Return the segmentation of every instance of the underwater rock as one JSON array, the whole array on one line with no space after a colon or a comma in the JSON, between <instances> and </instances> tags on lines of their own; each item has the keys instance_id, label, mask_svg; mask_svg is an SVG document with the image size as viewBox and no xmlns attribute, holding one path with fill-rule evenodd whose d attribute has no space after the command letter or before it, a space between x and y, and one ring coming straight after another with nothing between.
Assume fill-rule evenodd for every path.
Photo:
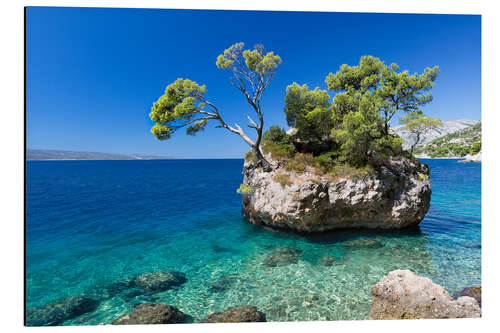
<instances>
[{"instance_id":1,"label":"underwater rock","mask_svg":"<svg viewBox=\"0 0 500 333\"><path fill-rule=\"evenodd\" d=\"M360 239L356 240L353 240L344 242L341 244L345 247L353 249L358 248L372 249L379 248L383 247L383 245L380 241L376 240L364 239Z\"/></svg>"},{"instance_id":2,"label":"underwater rock","mask_svg":"<svg viewBox=\"0 0 500 333\"><path fill-rule=\"evenodd\" d=\"M51 326L58 325L67 320L72 319L83 314L94 311L98 306L100 302L97 300L83 296L74 296L59 300L42 306L40 306L26 309L26 322L27 326Z\"/></svg>"},{"instance_id":3,"label":"underwater rock","mask_svg":"<svg viewBox=\"0 0 500 333\"><path fill-rule=\"evenodd\" d=\"M370 318L375 319L421 319L454 318L476 318L481 316L481 310L476 300L472 297L464 296L454 300L443 287L434 283L428 278L418 276L408 270L396 270L390 272L376 284L371 287L372 301L372 307L370 313Z\"/></svg>"},{"instance_id":4,"label":"underwater rock","mask_svg":"<svg viewBox=\"0 0 500 333\"><path fill-rule=\"evenodd\" d=\"M300 254L302 253L302 250L290 248L291 247L281 247L274 250L264 259L263 264L268 267L285 266L292 264L296 264L298 262Z\"/></svg>"},{"instance_id":5,"label":"underwater rock","mask_svg":"<svg viewBox=\"0 0 500 333\"><path fill-rule=\"evenodd\" d=\"M333 266L336 262L335 258L332 256L324 256L320 258L319 263L320 265L325 266Z\"/></svg>"},{"instance_id":6,"label":"underwater rock","mask_svg":"<svg viewBox=\"0 0 500 333\"><path fill-rule=\"evenodd\" d=\"M454 298L458 298L464 296L468 296L474 298L478 303L481 308L481 302L482 298L481 295L482 291L481 289L481 285L478 286L466 288L459 292L455 294L454 293Z\"/></svg>"},{"instance_id":7,"label":"underwater rock","mask_svg":"<svg viewBox=\"0 0 500 333\"><path fill-rule=\"evenodd\" d=\"M186 315L173 306L162 304L143 303L137 306L128 314L122 315L110 323L114 325L128 325L151 324L170 324L181 323L186 319Z\"/></svg>"},{"instance_id":8,"label":"underwater rock","mask_svg":"<svg viewBox=\"0 0 500 333\"><path fill-rule=\"evenodd\" d=\"M215 293L224 292L231 289L240 279L237 277L231 274L224 274L214 279L210 282L210 289L209 287L210 292Z\"/></svg>"},{"instance_id":9,"label":"underwater rock","mask_svg":"<svg viewBox=\"0 0 500 333\"><path fill-rule=\"evenodd\" d=\"M251 190L242 194L242 211L245 219L254 224L302 232L319 232L343 228L399 229L419 224L429 209L431 193L430 170L426 164L404 158L393 158L372 173L352 178L347 177L334 179L315 175L309 171L302 173L287 170L281 165L269 172L264 172L250 161L245 161L243 171L244 177L243 184ZM278 175L286 175L292 183L283 187L274 179Z\"/></svg>"},{"instance_id":10,"label":"underwater rock","mask_svg":"<svg viewBox=\"0 0 500 333\"><path fill-rule=\"evenodd\" d=\"M266 318L265 314L257 310L257 307L253 306L238 306L229 308L221 312L217 312L210 315L203 319L202 323L230 323L253 322L266 322Z\"/></svg>"},{"instance_id":11,"label":"underwater rock","mask_svg":"<svg viewBox=\"0 0 500 333\"><path fill-rule=\"evenodd\" d=\"M133 285L138 288L147 293L163 291L175 286L179 286L186 282L187 280L184 273L180 272L172 271L160 271L156 272L150 273L145 273L139 276L133 280Z\"/></svg>"}]
</instances>

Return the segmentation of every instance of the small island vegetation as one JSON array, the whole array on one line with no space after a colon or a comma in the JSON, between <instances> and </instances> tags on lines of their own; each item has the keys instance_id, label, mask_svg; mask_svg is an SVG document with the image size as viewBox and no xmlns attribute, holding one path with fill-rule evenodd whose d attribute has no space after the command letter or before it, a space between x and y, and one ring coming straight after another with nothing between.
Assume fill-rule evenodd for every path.
<instances>
[{"instance_id":1,"label":"small island vegetation","mask_svg":"<svg viewBox=\"0 0 500 333\"><path fill-rule=\"evenodd\" d=\"M403 151L401 138L390 129L389 121L400 113L405 114L404 120L409 127L419 135L440 124L440 120L424 116L421 107L432 100L431 89L438 74L438 67L426 68L423 73L410 75L407 71L400 71L396 64L387 65L378 58L371 56L362 56L358 65L352 66L342 65L335 74L331 73L324 79L328 89L324 91L318 87L311 89L305 84L301 85L294 83L287 87L284 110L288 125L292 128L288 133L282 128L273 125L263 136L262 150L289 170L304 172L308 166L318 174L335 177L359 176L372 171L391 157L401 156L413 159L413 150ZM255 159L250 151L246 156L248 160ZM335 96L331 100L328 90Z\"/></svg>"},{"instance_id":2,"label":"small island vegetation","mask_svg":"<svg viewBox=\"0 0 500 333\"><path fill-rule=\"evenodd\" d=\"M193 135L203 130L210 120L215 120L218 128L224 128L240 136L252 149L245 155L245 160L253 162L266 173L280 166L299 173L311 168L321 174L335 177L356 176L372 171L391 157L403 156L412 159L413 148L408 152L402 149L402 140L390 127L390 120L402 113L407 126L418 134L439 125L440 120L425 117L421 108L432 100L431 90L439 72L438 66L427 68L421 73L410 74L407 70L401 71L397 64L386 65L381 59L371 56L361 56L359 64L352 66L344 64L337 71L326 76L327 90L316 87L312 90L305 84L293 83L286 88L284 111L287 123L292 128L288 132L277 126L272 126L264 133L264 118L260 102L264 92L274 77L276 68L282 63L281 58L272 52L266 52L263 45L258 44L252 49L244 49L244 43L236 43L219 55L216 62L217 68L229 70L232 74L231 82L244 96L257 118L244 114L249 122L248 127L255 130L255 139L251 139L238 124L231 126L225 121L216 105L206 98L207 87L187 79L178 79L166 87L165 93L153 104L150 117L155 123L150 131L160 140L169 139L178 129L185 128L187 134ZM286 184L287 180L281 179L280 184Z\"/></svg>"}]
</instances>

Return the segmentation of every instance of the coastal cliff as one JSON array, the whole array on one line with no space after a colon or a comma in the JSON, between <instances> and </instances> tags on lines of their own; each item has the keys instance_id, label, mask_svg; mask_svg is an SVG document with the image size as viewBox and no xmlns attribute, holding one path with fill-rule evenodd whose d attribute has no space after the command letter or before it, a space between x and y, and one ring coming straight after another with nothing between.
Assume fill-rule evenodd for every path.
<instances>
[{"instance_id":1,"label":"coastal cliff","mask_svg":"<svg viewBox=\"0 0 500 333\"><path fill-rule=\"evenodd\" d=\"M344 228L399 229L419 224L429 209L431 190L428 165L400 157L391 159L376 170L362 174L337 177L318 176L310 169L300 173L278 166L270 172L264 172L251 161L245 161L243 171L244 177L242 189L243 214L246 220L254 224L303 232L319 232Z\"/></svg>"}]
</instances>

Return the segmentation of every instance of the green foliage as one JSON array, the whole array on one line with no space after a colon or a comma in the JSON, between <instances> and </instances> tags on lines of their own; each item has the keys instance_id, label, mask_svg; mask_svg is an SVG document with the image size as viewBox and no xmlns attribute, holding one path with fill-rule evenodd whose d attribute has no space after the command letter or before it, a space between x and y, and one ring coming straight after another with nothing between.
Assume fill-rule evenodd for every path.
<instances>
[{"instance_id":1,"label":"green foliage","mask_svg":"<svg viewBox=\"0 0 500 333\"><path fill-rule=\"evenodd\" d=\"M443 124L440 118L425 117L423 114L415 112L411 112L401 119L401 123L404 124L407 131L412 134L415 140L411 148L410 153L413 153L414 148L420 141L422 135L429 131L438 129Z\"/></svg>"},{"instance_id":2,"label":"green foliage","mask_svg":"<svg viewBox=\"0 0 500 333\"><path fill-rule=\"evenodd\" d=\"M373 167L367 165L363 167L355 167L348 164L338 164L333 167L330 171L328 175L335 179L342 178L346 178L353 179L362 177L374 171Z\"/></svg>"},{"instance_id":3,"label":"green foliage","mask_svg":"<svg viewBox=\"0 0 500 333\"><path fill-rule=\"evenodd\" d=\"M288 125L296 128L297 132L296 136L302 139L309 140L321 140L326 136L328 136L333 124L329 101L329 94L324 90L320 90L317 86L314 90L310 90L306 84L301 86L295 82L286 88L285 105L284 110Z\"/></svg>"},{"instance_id":4,"label":"green foliage","mask_svg":"<svg viewBox=\"0 0 500 333\"><path fill-rule=\"evenodd\" d=\"M258 163L258 159L256 155L253 151L249 151L245 153L245 161L246 161L250 162L254 164Z\"/></svg>"},{"instance_id":5,"label":"green foliage","mask_svg":"<svg viewBox=\"0 0 500 333\"><path fill-rule=\"evenodd\" d=\"M471 153L474 145L474 151L481 147L481 124L480 122L474 125L452 133L450 133L440 138L434 140L424 146L417 146L415 149L415 153L421 154L422 153L429 155L431 157L462 157Z\"/></svg>"},{"instance_id":6,"label":"green foliage","mask_svg":"<svg viewBox=\"0 0 500 333\"><path fill-rule=\"evenodd\" d=\"M310 154L298 153L297 154L292 157L292 158L288 160L285 166L286 169L300 173L304 172L308 166L314 167L314 160L312 155Z\"/></svg>"},{"instance_id":7,"label":"green foliage","mask_svg":"<svg viewBox=\"0 0 500 333\"><path fill-rule=\"evenodd\" d=\"M206 106L203 100L203 96L206 91L206 87L188 79L179 78L174 82L166 87L165 93L154 103L149 117L156 123L152 128L151 131L158 139L163 140L169 139L177 129L187 126L186 132L192 135L204 129L208 120L201 117L197 117L200 111Z\"/></svg>"},{"instance_id":8,"label":"green foliage","mask_svg":"<svg viewBox=\"0 0 500 333\"><path fill-rule=\"evenodd\" d=\"M438 67L426 68L423 73L410 75L407 70L400 72L398 64L392 64L388 66L378 58L371 56L362 56L358 66L342 65L335 74L330 73L325 80L329 90L337 91L334 110L335 118L340 121L344 115L357 110L362 98L368 94L373 97L377 109L381 114L384 125L384 134L388 135L389 121L398 111L411 112L421 112L420 107L430 102L432 98L430 91L439 72Z\"/></svg>"},{"instance_id":9,"label":"green foliage","mask_svg":"<svg viewBox=\"0 0 500 333\"><path fill-rule=\"evenodd\" d=\"M480 152L481 150L481 141L477 141L479 142L474 142L471 147L470 152L471 155L474 155Z\"/></svg>"},{"instance_id":10,"label":"green foliage","mask_svg":"<svg viewBox=\"0 0 500 333\"><path fill-rule=\"evenodd\" d=\"M429 179L429 175L428 174L424 174L420 173L418 175L418 179L421 181L428 179Z\"/></svg>"},{"instance_id":11,"label":"green foliage","mask_svg":"<svg viewBox=\"0 0 500 333\"><path fill-rule=\"evenodd\" d=\"M240 187L236 190L238 194L244 194L249 192L250 191L254 189L250 186L244 185L245 184L240 184Z\"/></svg>"},{"instance_id":12,"label":"green foliage","mask_svg":"<svg viewBox=\"0 0 500 333\"><path fill-rule=\"evenodd\" d=\"M263 47L257 44L253 50L248 49L244 51L244 43L235 43L218 56L216 64L219 69L233 69L237 64L245 70L256 73L262 76L265 76L270 74L280 65L282 61L280 57L272 52L264 53ZM243 61L246 66L243 67Z\"/></svg>"},{"instance_id":13,"label":"green foliage","mask_svg":"<svg viewBox=\"0 0 500 333\"><path fill-rule=\"evenodd\" d=\"M273 177L274 181L280 184L282 188L286 188L284 187L289 186L293 183L288 175L284 174L277 174L274 178Z\"/></svg>"},{"instance_id":14,"label":"green foliage","mask_svg":"<svg viewBox=\"0 0 500 333\"><path fill-rule=\"evenodd\" d=\"M272 158L277 159L290 158L296 151L295 147L290 136L286 134L285 130L277 126L271 126L269 130L264 133L263 136L262 151L266 154L271 153Z\"/></svg>"},{"instance_id":15,"label":"green foliage","mask_svg":"<svg viewBox=\"0 0 500 333\"><path fill-rule=\"evenodd\" d=\"M328 172L334 167L335 163L335 152L328 152L315 157L314 158L314 162L324 174Z\"/></svg>"}]
</instances>

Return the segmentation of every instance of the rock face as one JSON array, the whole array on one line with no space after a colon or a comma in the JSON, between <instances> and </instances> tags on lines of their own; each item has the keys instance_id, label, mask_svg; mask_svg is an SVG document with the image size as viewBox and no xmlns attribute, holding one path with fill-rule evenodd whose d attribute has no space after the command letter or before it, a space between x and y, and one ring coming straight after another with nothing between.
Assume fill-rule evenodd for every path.
<instances>
[{"instance_id":1,"label":"rock face","mask_svg":"<svg viewBox=\"0 0 500 333\"><path fill-rule=\"evenodd\" d=\"M239 306L235 307L229 308L221 312L217 312L210 315L203 319L202 323L230 323L253 322L266 322L265 314L257 310L256 306Z\"/></svg>"},{"instance_id":2,"label":"rock face","mask_svg":"<svg viewBox=\"0 0 500 333\"><path fill-rule=\"evenodd\" d=\"M403 158L390 160L377 171L357 178L344 178L332 179L316 176L311 172L298 173L279 167L270 172L264 172L249 160L244 163L244 185L251 189L242 195L244 217L253 224L294 230L301 232L318 232L342 228L365 228L398 229L419 224L427 212L430 204L431 188L429 176L430 172L427 165ZM291 184L283 186L274 179L280 175L289 179Z\"/></svg>"},{"instance_id":3,"label":"rock face","mask_svg":"<svg viewBox=\"0 0 500 333\"><path fill-rule=\"evenodd\" d=\"M162 304L157 304L145 303L139 305L132 310L129 314L123 315L114 320L111 324L116 325L128 325L151 324L161 324L182 323L187 316L175 307Z\"/></svg>"},{"instance_id":4,"label":"rock face","mask_svg":"<svg viewBox=\"0 0 500 333\"><path fill-rule=\"evenodd\" d=\"M95 310L99 306L99 301L83 296L73 296L68 298L56 301L52 303L37 307L28 308L26 312L26 324L29 326L49 326L58 325L65 321Z\"/></svg>"},{"instance_id":5,"label":"rock face","mask_svg":"<svg viewBox=\"0 0 500 333\"><path fill-rule=\"evenodd\" d=\"M186 282L187 280L184 273L180 272L172 271L160 271L158 272L150 273L146 273L139 276L133 280L133 286L134 286L142 290L143 292L148 293L163 291L168 289L174 286L179 286Z\"/></svg>"},{"instance_id":6,"label":"rock face","mask_svg":"<svg viewBox=\"0 0 500 333\"><path fill-rule=\"evenodd\" d=\"M264 259L263 264L268 267L285 266L292 264L296 264L298 262L300 254L302 253L302 250L286 247L282 247L274 250Z\"/></svg>"},{"instance_id":7,"label":"rock face","mask_svg":"<svg viewBox=\"0 0 500 333\"><path fill-rule=\"evenodd\" d=\"M430 279L418 276L408 270L395 270L390 273L371 288L371 292L373 300L370 316L373 319L426 319L449 318L476 318L481 316L480 308L477 302L474 298L466 296L461 297L455 300L440 286L433 283Z\"/></svg>"},{"instance_id":8,"label":"rock face","mask_svg":"<svg viewBox=\"0 0 500 333\"><path fill-rule=\"evenodd\" d=\"M454 295L455 298L459 298L463 296L468 296L474 298L478 303L481 308L482 298L482 293L481 286L476 286L474 287L470 287L466 288L459 292Z\"/></svg>"}]
</instances>

